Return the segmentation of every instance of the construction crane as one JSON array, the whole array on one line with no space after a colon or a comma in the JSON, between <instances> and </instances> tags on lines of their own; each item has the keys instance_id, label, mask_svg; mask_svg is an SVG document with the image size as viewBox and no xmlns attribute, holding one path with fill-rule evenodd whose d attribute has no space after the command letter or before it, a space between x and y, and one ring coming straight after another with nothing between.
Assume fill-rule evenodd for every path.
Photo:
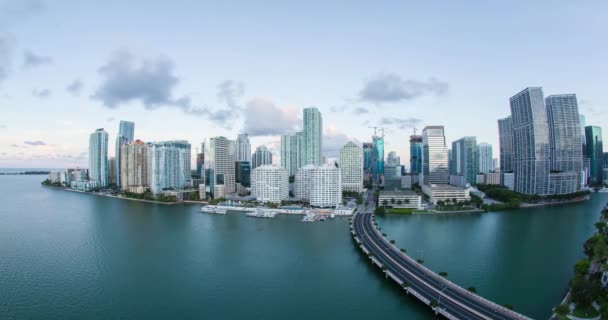
<instances>
[{"instance_id":1,"label":"construction crane","mask_svg":"<svg viewBox=\"0 0 608 320\"><path fill-rule=\"evenodd\" d=\"M384 138L384 129L383 127L373 126L368 126L368 128L373 128L374 130L374 137L377 137L377 131L380 130L382 131L382 138Z\"/></svg>"}]
</instances>

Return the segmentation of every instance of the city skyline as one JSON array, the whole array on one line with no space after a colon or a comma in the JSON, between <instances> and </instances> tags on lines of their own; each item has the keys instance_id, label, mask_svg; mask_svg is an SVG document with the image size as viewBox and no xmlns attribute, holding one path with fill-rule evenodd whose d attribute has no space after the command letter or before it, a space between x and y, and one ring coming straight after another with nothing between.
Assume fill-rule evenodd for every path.
<instances>
[{"instance_id":1,"label":"city skyline","mask_svg":"<svg viewBox=\"0 0 608 320\"><path fill-rule=\"evenodd\" d=\"M340 147L350 140L367 143L374 131L367 126L386 127L385 151L395 151L403 159L409 159L408 137L428 125L444 125L448 144L463 136L474 136L495 146L499 146L495 119L508 116L509 97L525 87L540 86L548 94L577 94L581 113L587 117L587 124L607 128L608 115L602 112L606 43L596 40L603 38L603 2L545 6L523 2L495 5L477 3L474 9L448 4L444 14L423 5L392 4L381 7L349 6L345 15L331 15L345 8L336 4L327 5L325 14L315 16L317 4L304 7L277 5L255 17L248 17L250 3L234 7L200 5L188 11L182 6L154 6L142 16L134 2L119 9L113 1L102 7L82 7L79 15L66 20L68 2L59 4L41 1L10 1L0 3L0 96L0 167L50 167L87 166L87 134L99 127L107 129L112 143L117 135L119 119L138 123L135 138L145 141L186 140L195 145L211 137L222 136L234 140L238 133L249 133L252 149L266 144L279 162L280 135L302 129L302 108L315 105L323 115L323 154L336 159ZM386 17L380 23L367 23L366 16L375 12ZM544 13L536 17L520 16L523 6ZM67 50L66 39L80 42L78 54ZM576 34L577 46L565 47L557 39L570 39ZM402 31L426 26L425 35ZM186 28L174 23L177 18L192 21ZM138 86L142 80L153 84L147 91ZM214 23L231 16L232 25ZM505 49L516 45L521 49L522 55ZM308 15L317 17L313 24L302 18ZM519 24L485 22L511 21L516 18ZM112 16L112 25L99 21ZM204 39L199 45L185 39ZM244 54L255 47L254 56ZM484 46L473 45L483 38ZM121 86L132 90L116 92ZM550 21L567 21L557 26ZM270 28L279 22L283 28ZM520 31L536 30L529 34Z\"/></svg>"}]
</instances>

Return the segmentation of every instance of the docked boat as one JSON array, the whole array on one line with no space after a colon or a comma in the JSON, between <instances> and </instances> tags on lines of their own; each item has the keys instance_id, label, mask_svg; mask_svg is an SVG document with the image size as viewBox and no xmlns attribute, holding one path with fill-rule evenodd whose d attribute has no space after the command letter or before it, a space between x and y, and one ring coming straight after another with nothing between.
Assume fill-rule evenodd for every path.
<instances>
[{"instance_id":1,"label":"docked boat","mask_svg":"<svg viewBox=\"0 0 608 320\"><path fill-rule=\"evenodd\" d=\"M210 205L206 205L208 206L204 206L201 208L201 212L205 213L222 214L222 215L227 213L227 209L225 207Z\"/></svg>"},{"instance_id":2,"label":"docked boat","mask_svg":"<svg viewBox=\"0 0 608 320\"><path fill-rule=\"evenodd\" d=\"M250 217L267 218L275 218L278 213L276 211L268 209L256 209L252 212L248 212L247 211L246 216Z\"/></svg>"},{"instance_id":3,"label":"docked boat","mask_svg":"<svg viewBox=\"0 0 608 320\"><path fill-rule=\"evenodd\" d=\"M608 188L604 187L603 188L598 190L597 192L602 193L608 193Z\"/></svg>"},{"instance_id":4,"label":"docked boat","mask_svg":"<svg viewBox=\"0 0 608 320\"><path fill-rule=\"evenodd\" d=\"M309 213L305 215L301 221L306 222L314 222L315 220L315 214Z\"/></svg>"}]
</instances>

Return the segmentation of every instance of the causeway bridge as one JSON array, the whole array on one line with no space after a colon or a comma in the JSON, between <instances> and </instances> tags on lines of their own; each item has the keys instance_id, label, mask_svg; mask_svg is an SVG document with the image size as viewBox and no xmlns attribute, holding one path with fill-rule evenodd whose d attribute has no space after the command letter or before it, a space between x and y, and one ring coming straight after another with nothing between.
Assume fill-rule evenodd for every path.
<instances>
[{"instance_id":1,"label":"causeway bridge","mask_svg":"<svg viewBox=\"0 0 608 320\"><path fill-rule=\"evenodd\" d=\"M408 295L410 294L433 309L436 314L440 314L448 319L531 319L525 316L483 298L463 288L440 276L416 261L398 249L383 237L379 230L375 227L372 213L367 209L356 213L353 217L350 224L351 232L354 240L359 246L370 258L373 264L377 265L389 277L402 286Z\"/></svg>"}]
</instances>

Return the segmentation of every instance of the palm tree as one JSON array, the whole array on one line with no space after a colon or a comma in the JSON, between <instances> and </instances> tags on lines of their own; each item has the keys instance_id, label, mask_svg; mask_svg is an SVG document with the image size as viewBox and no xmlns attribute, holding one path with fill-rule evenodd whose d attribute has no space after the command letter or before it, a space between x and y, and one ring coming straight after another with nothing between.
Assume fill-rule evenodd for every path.
<instances>
[{"instance_id":1,"label":"palm tree","mask_svg":"<svg viewBox=\"0 0 608 320\"><path fill-rule=\"evenodd\" d=\"M474 286L470 286L467 290L473 293L476 293L477 291L475 287Z\"/></svg>"},{"instance_id":2,"label":"palm tree","mask_svg":"<svg viewBox=\"0 0 608 320\"><path fill-rule=\"evenodd\" d=\"M394 197L392 198L391 199L391 204L395 204L395 200L396 201Z\"/></svg>"},{"instance_id":3,"label":"palm tree","mask_svg":"<svg viewBox=\"0 0 608 320\"><path fill-rule=\"evenodd\" d=\"M446 272L439 272L438 274L443 277L447 277L448 273Z\"/></svg>"},{"instance_id":4,"label":"palm tree","mask_svg":"<svg viewBox=\"0 0 608 320\"><path fill-rule=\"evenodd\" d=\"M420 259L415 260L420 264L423 264L424 262L424 260Z\"/></svg>"},{"instance_id":5,"label":"palm tree","mask_svg":"<svg viewBox=\"0 0 608 320\"><path fill-rule=\"evenodd\" d=\"M395 244L395 240L391 240L389 241L391 244Z\"/></svg>"},{"instance_id":6,"label":"palm tree","mask_svg":"<svg viewBox=\"0 0 608 320\"><path fill-rule=\"evenodd\" d=\"M382 202L383 206L385 206L389 203L388 202L385 198Z\"/></svg>"},{"instance_id":7,"label":"palm tree","mask_svg":"<svg viewBox=\"0 0 608 320\"><path fill-rule=\"evenodd\" d=\"M398 205L401 205L403 203L402 200L398 200L396 201Z\"/></svg>"},{"instance_id":8,"label":"palm tree","mask_svg":"<svg viewBox=\"0 0 608 320\"><path fill-rule=\"evenodd\" d=\"M410 199L405 199L404 202L406 204L410 204Z\"/></svg>"},{"instance_id":9,"label":"palm tree","mask_svg":"<svg viewBox=\"0 0 608 320\"><path fill-rule=\"evenodd\" d=\"M404 253L408 252L405 250L407 249L402 248L399 250Z\"/></svg>"}]
</instances>

